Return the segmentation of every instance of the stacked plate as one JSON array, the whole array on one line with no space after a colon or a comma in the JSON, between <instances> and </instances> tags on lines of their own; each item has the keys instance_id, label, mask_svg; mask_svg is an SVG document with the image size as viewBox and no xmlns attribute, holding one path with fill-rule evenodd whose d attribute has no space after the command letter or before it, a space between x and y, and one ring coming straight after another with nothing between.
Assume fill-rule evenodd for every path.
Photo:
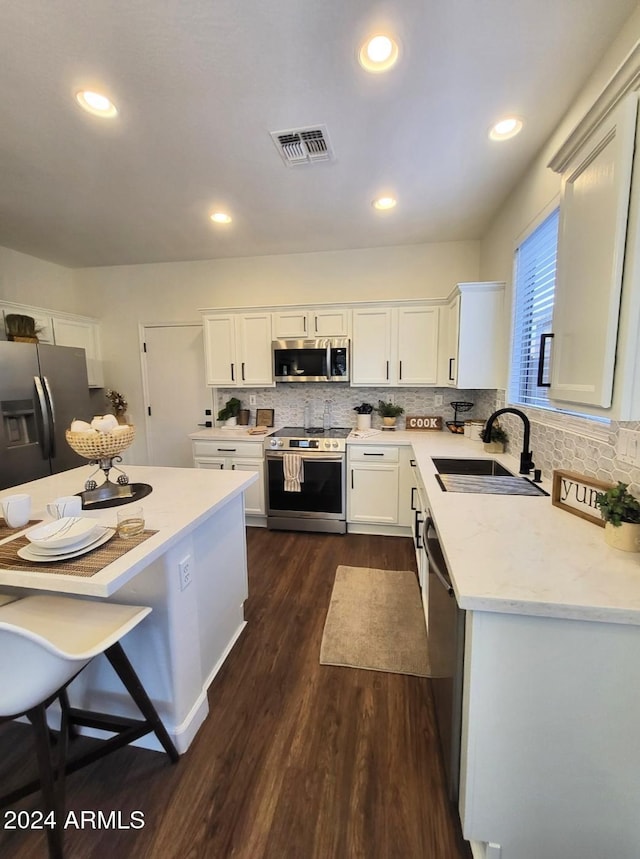
<instances>
[{"instance_id":1,"label":"stacked plate","mask_svg":"<svg viewBox=\"0 0 640 859\"><path fill-rule=\"evenodd\" d=\"M51 522L33 527L24 534L30 542L16 552L19 557L32 562L47 563L78 557L104 544L115 534L115 529L102 526L97 520L75 516L77 517L64 517Z\"/></svg>"}]
</instances>

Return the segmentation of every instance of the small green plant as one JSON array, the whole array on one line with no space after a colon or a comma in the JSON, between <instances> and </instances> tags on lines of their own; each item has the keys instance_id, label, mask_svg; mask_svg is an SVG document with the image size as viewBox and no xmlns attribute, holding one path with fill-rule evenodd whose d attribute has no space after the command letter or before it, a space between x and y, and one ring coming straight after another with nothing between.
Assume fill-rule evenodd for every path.
<instances>
[{"instance_id":1,"label":"small green plant","mask_svg":"<svg viewBox=\"0 0 640 859\"><path fill-rule=\"evenodd\" d=\"M628 484L619 482L616 486L596 495L595 504L599 507L603 520L618 528L623 522L632 523L640 523L640 503L628 490Z\"/></svg>"},{"instance_id":2,"label":"small green plant","mask_svg":"<svg viewBox=\"0 0 640 859\"><path fill-rule=\"evenodd\" d=\"M224 407L218 411L217 419L221 421L225 421L233 417L237 417L241 408L241 401L233 396L226 402Z\"/></svg>"},{"instance_id":3,"label":"small green plant","mask_svg":"<svg viewBox=\"0 0 640 859\"><path fill-rule=\"evenodd\" d=\"M397 417L404 413L404 408L398 405L392 403L379 400L378 407L375 409L381 417Z\"/></svg>"},{"instance_id":4,"label":"small green plant","mask_svg":"<svg viewBox=\"0 0 640 859\"><path fill-rule=\"evenodd\" d=\"M371 414L374 410L374 406L369 403L364 402L356 407L354 407L354 411L359 414Z\"/></svg>"},{"instance_id":5,"label":"small green plant","mask_svg":"<svg viewBox=\"0 0 640 859\"><path fill-rule=\"evenodd\" d=\"M504 444L508 443L508 436L505 430L498 425L494 425L491 429L491 442L494 442Z\"/></svg>"}]
</instances>

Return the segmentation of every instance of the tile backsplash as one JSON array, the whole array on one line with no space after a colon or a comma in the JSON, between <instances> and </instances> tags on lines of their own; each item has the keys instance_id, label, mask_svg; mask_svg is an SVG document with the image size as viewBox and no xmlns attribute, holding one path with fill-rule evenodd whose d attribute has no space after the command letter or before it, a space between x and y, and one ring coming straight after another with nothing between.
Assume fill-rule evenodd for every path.
<instances>
[{"instance_id":1,"label":"tile backsplash","mask_svg":"<svg viewBox=\"0 0 640 859\"><path fill-rule=\"evenodd\" d=\"M274 427L302 426L306 402L312 404L316 424L321 425L325 401L330 400L334 426L355 427L356 414L352 409L364 401L376 405L380 399L387 401L391 398L406 411L398 420L398 428L404 428L405 414L441 416L444 422L453 419L452 401L468 401L474 404L471 410L459 415L459 419L486 419L495 410L505 405L505 392L501 390L458 390L447 388L353 388L333 383L306 385L280 383L275 388L237 389L218 389L216 411L232 396L238 397L251 413L251 424L255 423L255 407L274 409ZM551 478L553 469L563 469L612 483L620 481L630 484L631 491L640 498L640 469L620 462L616 457L616 442L619 429L624 428L640 431L640 422L626 423L612 422L605 433L605 438L592 438L576 429L571 421L567 419L567 426L550 426L541 422L540 412L524 409L531 421L531 447L536 467L541 468L544 476ZM506 415L499 419L509 436L508 451L517 457L522 449L523 424L516 416ZM372 427L379 427L382 420L375 412L372 416ZM249 406L249 397L256 396L256 406ZM435 397L442 397L443 405L435 406Z\"/></svg>"},{"instance_id":2,"label":"tile backsplash","mask_svg":"<svg viewBox=\"0 0 640 859\"><path fill-rule=\"evenodd\" d=\"M473 408L464 414L459 414L459 419L487 419L495 407L496 392L483 390L454 390L446 388L354 388L334 383L318 383L303 385L292 383L279 383L275 388L239 389L218 389L216 413L232 395L241 399L243 408L249 408L251 413L251 424L255 423L255 408L275 409L274 423L276 428L286 426L303 426L305 406L308 402L312 406L316 424L321 426L325 402L329 401L331 405L333 425L337 427L356 427L356 414L353 408L364 402L377 406L379 400L392 401L404 408L404 414L398 418L397 425L399 429L404 428L404 419L407 414L414 415L442 416L444 422L454 419L454 411L450 404L453 400L473 402ZM372 416L372 427L381 426L381 418L374 412ZM442 396L443 404L435 407L435 396ZM256 406L249 406L250 395L256 396Z\"/></svg>"}]
</instances>

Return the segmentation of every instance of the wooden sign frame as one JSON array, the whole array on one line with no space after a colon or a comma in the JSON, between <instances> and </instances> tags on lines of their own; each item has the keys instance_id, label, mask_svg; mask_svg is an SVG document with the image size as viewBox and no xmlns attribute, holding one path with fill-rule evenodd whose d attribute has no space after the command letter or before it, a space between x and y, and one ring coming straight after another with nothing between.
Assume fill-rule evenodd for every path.
<instances>
[{"instance_id":1,"label":"wooden sign frame","mask_svg":"<svg viewBox=\"0 0 640 859\"><path fill-rule=\"evenodd\" d=\"M553 505L601 527L605 525L598 508L595 505L595 498L597 493L612 488L613 484L565 470L554 470L551 501ZM567 501L572 495L575 499L575 503L582 506L574 506Z\"/></svg>"}]
</instances>

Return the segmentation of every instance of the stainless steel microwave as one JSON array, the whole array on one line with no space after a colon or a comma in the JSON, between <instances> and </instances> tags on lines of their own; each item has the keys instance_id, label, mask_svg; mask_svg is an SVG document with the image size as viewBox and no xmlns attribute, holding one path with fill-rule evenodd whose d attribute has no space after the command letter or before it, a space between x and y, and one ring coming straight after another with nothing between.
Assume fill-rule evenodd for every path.
<instances>
[{"instance_id":1,"label":"stainless steel microwave","mask_svg":"<svg viewBox=\"0 0 640 859\"><path fill-rule=\"evenodd\" d=\"M320 339L278 340L272 342L274 378L276 382L350 382L349 338L318 338Z\"/></svg>"}]
</instances>

